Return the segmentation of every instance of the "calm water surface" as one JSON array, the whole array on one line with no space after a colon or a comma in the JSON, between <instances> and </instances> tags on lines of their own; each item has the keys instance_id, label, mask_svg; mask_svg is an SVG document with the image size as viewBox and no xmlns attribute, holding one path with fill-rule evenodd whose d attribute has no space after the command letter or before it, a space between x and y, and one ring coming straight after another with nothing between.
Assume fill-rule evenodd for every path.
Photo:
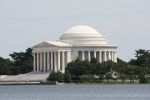
<instances>
[{"instance_id":1,"label":"calm water surface","mask_svg":"<svg viewBox=\"0 0 150 100\"><path fill-rule=\"evenodd\" d=\"M0 100L150 100L150 85L93 85L95 84L89 85L73 85L69 84L67 85L35 85L17 86L0 86Z\"/></svg>"}]
</instances>

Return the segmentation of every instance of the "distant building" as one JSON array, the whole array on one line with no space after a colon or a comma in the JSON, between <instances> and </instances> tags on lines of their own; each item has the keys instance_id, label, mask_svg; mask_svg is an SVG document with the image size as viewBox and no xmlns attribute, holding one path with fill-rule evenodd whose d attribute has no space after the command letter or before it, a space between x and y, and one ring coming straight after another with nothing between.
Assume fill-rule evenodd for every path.
<instances>
[{"instance_id":1,"label":"distant building","mask_svg":"<svg viewBox=\"0 0 150 100\"><path fill-rule=\"evenodd\" d=\"M34 62L33 71L45 71L43 72L49 71L53 71L57 72L59 71L64 73L65 71L66 64L74 60L78 57L82 60L88 59L90 62L91 58L95 58L100 62L111 60L115 62L117 62L117 46L108 44L107 42L101 34L91 27L84 25L79 25L77 26L72 27L63 34L62 35L59 39L60 40L52 41L45 41L33 46L33 50Z\"/></svg>"}]
</instances>

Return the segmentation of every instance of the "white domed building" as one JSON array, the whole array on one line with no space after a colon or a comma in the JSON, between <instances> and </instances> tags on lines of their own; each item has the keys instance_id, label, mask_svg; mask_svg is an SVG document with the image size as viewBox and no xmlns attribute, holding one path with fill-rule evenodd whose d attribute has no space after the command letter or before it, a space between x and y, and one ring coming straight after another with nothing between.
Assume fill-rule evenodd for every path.
<instances>
[{"instance_id":1,"label":"white domed building","mask_svg":"<svg viewBox=\"0 0 150 100\"><path fill-rule=\"evenodd\" d=\"M65 72L65 68L67 64L68 63L74 60L78 57L82 60L88 59L90 62L91 58L95 58L100 62L111 60L115 62L117 62L117 46L108 44L104 37L97 31L91 27L84 25L78 25L73 27L72 27L65 32L58 40L54 41L45 41L33 46L33 58L34 63L33 70L36 71L42 71L46 72L53 71L57 72L59 71L63 73Z\"/></svg>"}]
</instances>

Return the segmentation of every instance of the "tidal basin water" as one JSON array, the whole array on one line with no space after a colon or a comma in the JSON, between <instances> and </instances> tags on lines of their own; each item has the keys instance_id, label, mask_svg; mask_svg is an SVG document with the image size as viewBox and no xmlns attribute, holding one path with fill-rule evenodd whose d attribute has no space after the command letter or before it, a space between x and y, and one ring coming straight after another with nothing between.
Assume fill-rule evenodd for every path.
<instances>
[{"instance_id":1,"label":"tidal basin water","mask_svg":"<svg viewBox=\"0 0 150 100\"><path fill-rule=\"evenodd\" d=\"M86 85L86 84L75 85L71 84L66 84L68 85L30 85L6 86L0 86L0 100L150 100L150 85L134 85L136 84L131 85L127 84L123 85L124 84L116 85L117 84L112 85L94 84L90 84Z\"/></svg>"}]
</instances>

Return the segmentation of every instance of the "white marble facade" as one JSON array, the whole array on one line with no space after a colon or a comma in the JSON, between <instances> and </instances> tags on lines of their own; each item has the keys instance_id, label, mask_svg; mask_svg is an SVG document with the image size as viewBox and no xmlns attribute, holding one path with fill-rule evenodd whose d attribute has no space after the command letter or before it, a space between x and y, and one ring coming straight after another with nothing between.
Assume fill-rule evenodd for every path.
<instances>
[{"instance_id":1,"label":"white marble facade","mask_svg":"<svg viewBox=\"0 0 150 100\"><path fill-rule=\"evenodd\" d=\"M57 72L59 71L63 73L65 72L65 67L68 65L66 64L74 60L78 57L82 60L84 60L86 59L90 61L93 57L97 59L100 62L111 60L115 62L117 62L117 46L115 45L109 45L102 35L94 29L88 26L84 25L79 25L72 27L68 30L56 41L45 41L33 46L33 71L37 71L41 72L42 71L46 72L50 72L52 71Z\"/></svg>"}]
</instances>

